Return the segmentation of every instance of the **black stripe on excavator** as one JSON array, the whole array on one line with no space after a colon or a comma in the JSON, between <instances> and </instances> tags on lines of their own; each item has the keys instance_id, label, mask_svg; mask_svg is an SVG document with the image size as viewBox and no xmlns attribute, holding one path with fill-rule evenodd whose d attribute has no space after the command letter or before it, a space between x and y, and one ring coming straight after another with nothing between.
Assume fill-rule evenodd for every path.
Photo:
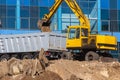
<instances>
[{"instance_id":1,"label":"black stripe on excavator","mask_svg":"<svg viewBox=\"0 0 120 80\"><path fill-rule=\"evenodd\" d=\"M99 46L103 46L112 47L117 47L117 45L110 44L106 44L98 43Z\"/></svg>"}]
</instances>

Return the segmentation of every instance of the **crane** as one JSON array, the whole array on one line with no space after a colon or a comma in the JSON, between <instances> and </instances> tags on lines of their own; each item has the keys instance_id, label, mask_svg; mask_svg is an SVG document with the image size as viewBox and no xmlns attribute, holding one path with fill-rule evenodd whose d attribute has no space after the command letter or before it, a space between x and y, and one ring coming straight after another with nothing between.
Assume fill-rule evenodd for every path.
<instances>
[{"instance_id":1,"label":"crane","mask_svg":"<svg viewBox=\"0 0 120 80\"><path fill-rule=\"evenodd\" d=\"M67 32L66 48L70 51L71 51L71 53L63 54L67 57L71 55L72 53L72 55L76 55L76 50L81 56L81 54L84 55L84 59L87 60L95 60L99 58L99 56L108 55L106 56L110 55L108 51L111 50L117 50L116 45L117 47L117 40L115 36L107 35L93 34L89 33L91 32L90 29L90 22L88 18L84 15L81 9L77 3L76 0L55 0L55 2L51 8L50 7L50 12L47 14L45 14L43 19L39 21L38 20L39 25L39 29L40 28L42 32L48 32L52 31L50 30L50 26L51 20L50 22L51 17L55 14L56 11L62 3L63 1L66 2L70 9L71 9L78 19L80 23L80 25L73 25L68 27Z\"/></svg>"}]
</instances>

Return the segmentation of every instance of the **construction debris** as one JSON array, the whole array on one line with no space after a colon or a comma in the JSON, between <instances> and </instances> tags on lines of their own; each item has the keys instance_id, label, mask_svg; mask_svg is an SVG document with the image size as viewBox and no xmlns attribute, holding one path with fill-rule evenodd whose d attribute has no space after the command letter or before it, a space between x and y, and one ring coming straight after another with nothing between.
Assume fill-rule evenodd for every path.
<instances>
[{"instance_id":1,"label":"construction debris","mask_svg":"<svg viewBox=\"0 0 120 80\"><path fill-rule=\"evenodd\" d=\"M39 58L37 59L26 59L22 60L14 58L10 59L9 61L5 60L2 62L0 62L0 78L1 78L7 75L13 76L21 74L24 75L26 75L34 77L36 75L38 75L45 71L46 66L48 63L48 61L44 54L44 49L41 49L40 53L39 51Z\"/></svg>"},{"instance_id":2,"label":"construction debris","mask_svg":"<svg viewBox=\"0 0 120 80\"><path fill-rule=\"evenodd\" d=\"M32 59L20 60L13 58L11 60L7 61L0 62L0 80L120 80L120 75L119 77L120 71L120 63L109 58L102 58L98 61L82 61L64 60L53 60L49 61L45 58L44 54L44 50L42 48L39 55L39 59L31 60ZM46 66L47 63L47 68ZM49 62L49 66L48 64Z\"/></svg>"}]
</instances>

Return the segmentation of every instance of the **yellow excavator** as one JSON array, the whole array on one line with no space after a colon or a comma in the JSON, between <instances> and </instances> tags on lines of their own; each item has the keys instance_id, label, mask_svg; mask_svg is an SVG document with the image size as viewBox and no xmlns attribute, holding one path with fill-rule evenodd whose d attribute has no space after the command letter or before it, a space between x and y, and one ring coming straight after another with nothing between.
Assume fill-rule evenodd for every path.
<instances>
[{"instance_id":1,"label":"yellow excavator","mask_svg":"<svg viewBox=\"0 0 120 80\"><path fill-rule=\"evenodd\" d=\"M44 18L42 20L38 21L38 25L42 32L48 32L52 31L50 29L50 20L51 18L54 14L58 8L62 3L63 1L66 2L69 7L73 12L79 20L80 21L80 25L75 26L77 25L70 26L67 28L67 32L66 47L66 48L71 52L67 53L62 54L62 57L71 59L71 54L72 56L72 57L76 55L82 55L82 59L83 57L84 59L89 61L90 60L95 60L99 59L99 55L100 56L110 57L111 55L109 54L109 50L117 50L117 40L115 36L105 35L95 34L91 34L90 22L89 20L83 13L76 1L77 0L55 0L55 3L53 5L50 9L50 10L49 14L45 14Z\"/></svg>"}]
</instances>

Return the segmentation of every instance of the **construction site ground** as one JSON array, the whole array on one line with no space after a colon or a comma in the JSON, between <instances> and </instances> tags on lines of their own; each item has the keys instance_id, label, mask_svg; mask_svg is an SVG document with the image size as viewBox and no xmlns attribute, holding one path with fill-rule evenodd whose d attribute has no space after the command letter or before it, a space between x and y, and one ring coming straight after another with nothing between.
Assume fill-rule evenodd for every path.
<instances>
[{"instance_id":1,"label":"construction site ground","mask_svg":"<svg viewBox=\"0 0 120 80\"><path fill-rule=\"evenodd\" d=\"M7 68L7 64L5 64L9 61L6 61L0 62L0 80L120 80L120 63L116 61L104 62L100 60L98 61L81 61L73 60L75 61L71 60L65 60L59 59L61 60L53 60L49 61L49 65L48 66L45 70L38 74L32 75L16 72L15 74L10 75L8 72L9 68ZM26 66L31 66L29 65L28 65ZM27 62L26 60L25 62ZM29 63L29 60L28 61Z\"/></svg>"}]
</instances>

